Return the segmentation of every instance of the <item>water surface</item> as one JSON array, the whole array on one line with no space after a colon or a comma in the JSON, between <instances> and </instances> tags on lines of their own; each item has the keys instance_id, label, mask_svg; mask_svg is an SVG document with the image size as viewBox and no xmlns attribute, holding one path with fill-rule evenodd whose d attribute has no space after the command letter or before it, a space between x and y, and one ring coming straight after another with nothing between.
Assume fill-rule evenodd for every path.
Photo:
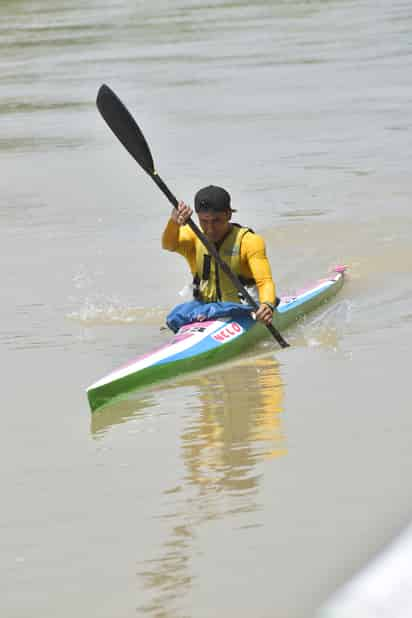
<instances>
[{"instance_id":1,"label":"water surface","mask_svg":"<svg viewBox=\"0 0 412 618\"><path fill-rule=\"evenodd\" d=\"M2 249L1 362L4 371L1 536L2 615L12 618L69 616L234 617L305 618L412 518L411 496L403 480L411 473L409 368L412 286L410 141L412 11L408 1L377 5L370 0L224 2L196 0L148 3L10 0L0 5L0 241ZM190 202L199 186L221 183L230 190L239 221L264 234L279 293L288 293L322 276L336 262L349 265L349 278L338 298L287 333L292 348L281 352L269 339L236 363L135 393L91 417L84 388L110 370L168 340L161 326L188 279L184 261L159 249L161 231L169 212L169 204L106 128L95 107L97 89L107 82L132 110L146 134L160 173L176 194Z\"/></svg>"}]
</instances>

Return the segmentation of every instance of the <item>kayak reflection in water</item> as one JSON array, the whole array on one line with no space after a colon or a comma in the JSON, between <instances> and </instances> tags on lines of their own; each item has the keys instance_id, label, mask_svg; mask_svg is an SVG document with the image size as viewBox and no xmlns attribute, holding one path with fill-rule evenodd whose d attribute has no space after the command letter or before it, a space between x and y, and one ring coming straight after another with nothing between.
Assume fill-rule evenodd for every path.
<instances>
[{"instance_id":1,"label":"kayak reflection in water","mask_svg":"<svg viewBox=\"0 0 412 618\"><path fill-rule=\"evenodd\" d=\"M274 309L276 305L276 291L263 238L250 229L231 222L232 212L230 194L223 188L211 185L198 191L195 196L194 204L201 229L208 239L215 244L221 258L239 278L241 282L260 305L256 313L256 318L266 324L271 324ZM162 236L162 247L167 250L179 253L187 260L193 277L193 297L205 303L220 302L242 302L239 292L227 276L219 267L202 243L186 223L194 212L189 206L181 201L176 209L174 208Z\"/></svg>"}]
</instances>

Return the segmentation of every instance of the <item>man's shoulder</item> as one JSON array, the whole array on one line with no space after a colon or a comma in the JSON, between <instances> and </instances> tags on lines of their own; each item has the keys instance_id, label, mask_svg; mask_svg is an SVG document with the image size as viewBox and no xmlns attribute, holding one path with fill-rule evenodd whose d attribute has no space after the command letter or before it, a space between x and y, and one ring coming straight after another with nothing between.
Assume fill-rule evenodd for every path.
<instances>
[{"instance_id":1,"label":"man's shoulder","mask_svg":"<svg viewBox=\"0 0 412 618\"><path fill-rule=\"evenodd\" d=\"M248 228L244 226L240 226L245 230L242 240L242 245L245 245L247 247L257 247L264 246L265 244L264 238L259 234Z\"/></svg>"}]
</instances>

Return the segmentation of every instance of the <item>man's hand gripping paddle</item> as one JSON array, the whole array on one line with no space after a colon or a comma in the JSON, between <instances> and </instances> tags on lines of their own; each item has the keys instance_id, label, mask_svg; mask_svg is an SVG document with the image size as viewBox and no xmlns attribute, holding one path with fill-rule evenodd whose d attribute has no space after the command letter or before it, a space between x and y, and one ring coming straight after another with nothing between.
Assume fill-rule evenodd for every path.
<instances>
[{"instance_id":1,"label":"man's hand gripping paddle","mask_svg":"<svg viewBox=\"0 0 412 618\"><path fill-rule=\"evenodd\" d=\"M178 205L178 201L155 170L153 159L149 147L143 134L133 117L118 97L107 85L103 84L100 88L97 95L96 104L103 118L112 131L134 159L153 180L176 209ZM210 253L214 258L221 269L228 277L247 302L256 310L260 307L246 290L238 278L221 258L215 246L199 228L191 218L186 222ZM288 347L288 344L274 326L271 324L266 326L272 335L282 347Z\"/></svg>"}]
</instances>

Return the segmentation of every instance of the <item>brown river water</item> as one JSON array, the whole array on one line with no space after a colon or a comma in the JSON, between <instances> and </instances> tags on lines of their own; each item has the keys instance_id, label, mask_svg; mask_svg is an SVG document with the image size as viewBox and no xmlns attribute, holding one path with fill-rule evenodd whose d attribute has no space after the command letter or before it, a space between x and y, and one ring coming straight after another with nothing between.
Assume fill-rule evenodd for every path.
<instances>
[{"instance_id":1,"label":"brown river water","mask_svg":"<svg viewBox=\"0 0 412 618\"><path fill-rule=\"evenodd\" d=\"M0 7L0 184L2 426L0 536L0 615L5 618L270 618L311 618L322 603L412 519L411 380L412 281L411 144L412 116L412 8L410 0L265 0L171 0L152 3L121 0L2 0ZM161 175L179 197L190 202L197 188L214 182L230 189L238 220L265 235L279 294L288 293L323 276L336 262L349 265L348 281L335 300L285 333L292 346L283 352L269 339L233 363L135 393L91 418L85 388L113 368L163 343L170 336L160 328L189 278L182 258L159 250L160 234L171 207L108 130L94 106L99 85L108 83L132 110L146 134Z\"/></svg>"}]
</instances>

